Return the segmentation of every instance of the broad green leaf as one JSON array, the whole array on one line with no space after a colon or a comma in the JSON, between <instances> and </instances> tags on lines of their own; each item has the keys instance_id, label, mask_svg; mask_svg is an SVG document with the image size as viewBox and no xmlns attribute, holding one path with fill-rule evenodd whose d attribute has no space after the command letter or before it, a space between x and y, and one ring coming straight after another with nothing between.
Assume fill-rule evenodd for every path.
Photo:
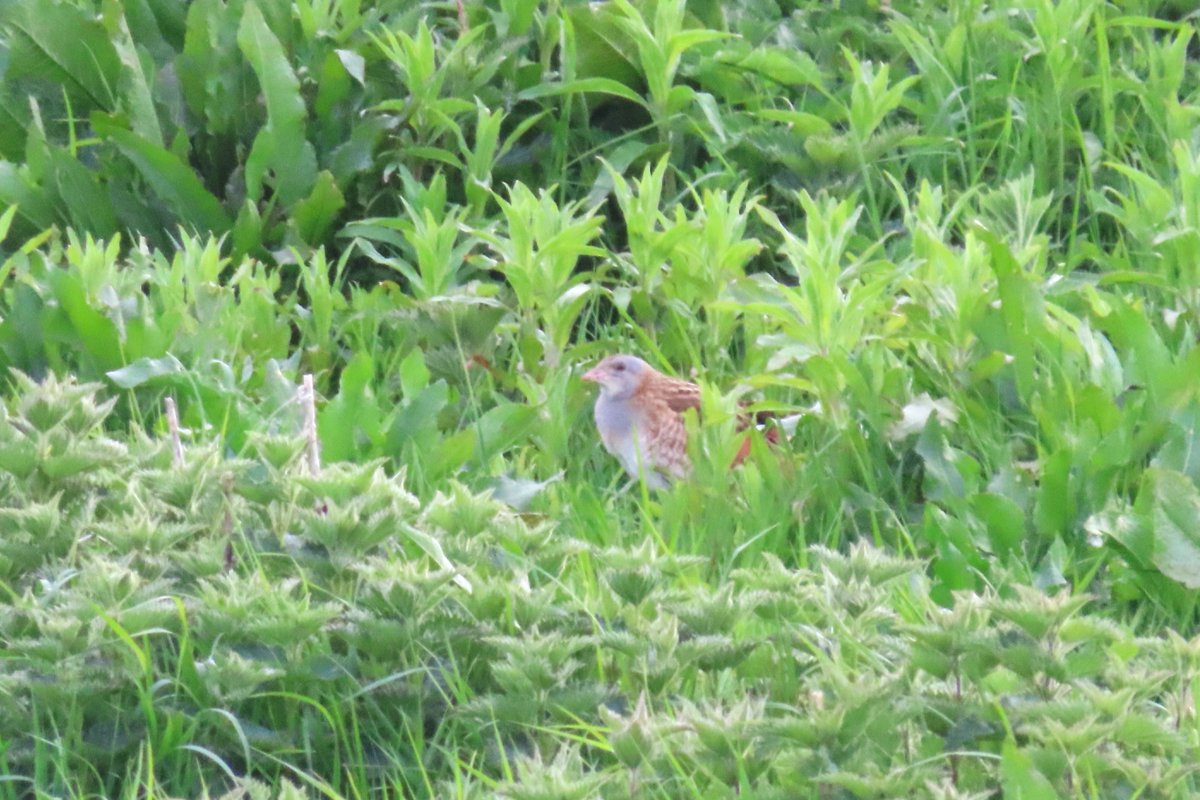
<instances>
[{"instance_id":1,"label":"broad green leaf","mask_svg":"<svg viewBox=\"0 0 1200 800\"><path fill-rule=\"evenodd\" d=\"M1154 541L1153 562L1164 574L1191 589L1200 588L1200 491L1187 476L1174 470L1152 467L1146 470L1143 480L1148 482L1150 496L1149 521L1152 526Z\"/></svg>"},{"instance_id":2,"label":"broad green leaf","mask_svg":"<svg viewBox=\"0 0 1200 800\"><path fill-rule=\"evenodd\" d=\"M125 389L135 388L160 377L182 375L187 371L183 364L172 355L167 355L160 358L141 358L126 366L107 372L107 376L119 387Z\"/></svg>"},{"instance_id":3,"label":"broad green leaf","mask_svg":"<svg viewBox=\"0 0 1200 800\"><path fill-rule=\"evenodd\" d=\"M1072 494L1071 474L1072 470L1072 452L1065 449L1047 455L1041 461L1041 480L1038 490L1034 516L1036 528L1045 536L1064 536L1068 534L1077 512L1077 503Z\"/></svg>"},{"instance_id":4,"label":"broad green leaf","mask_svg":"<svg viewBox=\"0 0 1200 800\"><path fill-rule=\"evenodd\" d=\"M254 253L263 246L266 235L266 226L256 203L246 198L239 210L230 232L233 255L238 258Z\"/></svg>"},{"instance_id":5,"label":"broad green leaf","mask_svg":"<svg viewBox=\"0 0 1200 800\"><path fill-rule=\"evenodd\" d=\"M340 186L348 186L351 179L357 174L370 171L375 166L374 155L379 142L391 124L388 120L381 117L370 117L358 121L352 129L348 140L333 149L327 163L329 169L335 177L335 182Z\"/></svg>"},{"instance_id":6,"label":"broad green leaf","mask_svg":"<svg viewBox=\"0 0 1200 800\"><path fill-rule=\"evenodd\" d=\"M35 3L10 0L0 5L0 29L8 33L9 63L6 77L9 81L25 74L51 80L63 87L72 97L78 113L86 114L96 108L112 110L117 106L120 63L116 50L103 26L77 6L57 0L41 0Z\"/></svg>"},{"instance_id":7,"label":"broad green leaf","mask_svg":"<svg viewBox=\"0 0 1200 800\"><path fill-rule=\"evenodd\" d=\"M92 366L97 370L103 372L119 368L123 362L120 332L111 319L93 307L87 296L78 273L63 270L51 273L50 282L56 299L70 326L72 336L68 340L60 342L88 354L94 362Z\"/></svg>"},{"instance_id":8,"label":"broad green leaf","mask_svg":"<svg viewBox=\"0 0 1200 800\"><path fill-rule=\"evenodd\" d=\"M423 389L408 401L398 410L389 430L387 447L390 454L398 454L406 444L413 441L427 445L436 439L440 432L437 426L437 416L446 405L449 398L449 389L445 381L440 380Z\"/></svg>"},{"instance_id":9,"label":"broad green leaf","mask_svg":"<svg viewBox=\"0 0 1200 800\"><path fill-rule=\"evenodd\" d=\"M439 162L459 170L464 169L462 162L455 154L443 148L417 145L404 148L403 155L408 158Z\"/></svg>"},{"instance_id":10,"label":"broad green leaf","mask_svg":"<svg viewBox=\"0 0 1200 800\"><path fill-rule=\"evenodd\" d=\"M323 169L319 174L311 194L296 205L292 215L297 231L303 241L310 245L315 246L324 242L339 213L345 206L345 199L330 172Z\"/></svg>"},{"instance_id":11,"label":"broad green leaf","mask_svg":"<svg viewBox=\"0 0 1200 800\"><path fill-rule=\"evenodd\" d=\"M371 387L375 371L374 361L365 353L359 352L354 355L341 374L338 394L318 411L318 429L325 459L331 462L378 455L376 448L382 447L385 432L383 413ZM365 451L360 445L366 445Z\"/></svg>"},{"instance_id":12,"label":"broad green leaf","mask_svg":"<svg viewBox=\"0 0 1200 800\"><path fill-rule=\"evenodd\" d=\"M130 160L157 195L178 217L181 223L194 230L220 234L229 230L230 222L219 202L204 186L193 170L170 151L146 141L131 131L119 127L103 117L95 116L92 122L98 133L113 143L122 154Z\"/></svg>"},{"instance_id":13,"label":"broad green leaf","mask_svg":"<svg viewBox=\"0 0 1200 800\"><path fill-rule=\"evenodd\" d=\"M1059 800L1059 796L1048 779L1037 769L1029 755L1020 749L1010 736L1003 744L1000 763L1001 783L1005 800Z\"/></svg>"},{"instance_id":14,"label":"broad green leaf","mask_svg":"<svg viewBox=\"0 0 1200 800\"><path fill-rule=\"evenodd\" d=\"M0 159L20 159L24 151L28 121L28 111L15 99L11 96L11 87L0 81Z\"/></svg>"},{"instance_id":15,"label":"broad green leaf","mask_svg":"<svg viewBox=\"0 0 1200 800\"><path fill-rule=\"evenodd\" d=\"M619 13L611 3L578 3L565 6L564 21L569 21L576 43L574 55L574 69L563 73L567 79L578 77L586 79L597 77L616 81L629 87L640 82L639 70L636 65L636 47L618 23Z\"/></svg>"},{"instance_id":16,"label":"broad green leaf","mask_svg":"<svg viewBox=\"0 0 1200 800\"><path fill-rule=\"evenodd\" d=\"M953 454L946 442L944 432L936 415L930 415L914 449L923 461L925 469L925 492L932 499L942 501L952 501L962 498L965 492L965 485L963 477L955 465Z\"/></svg>"},{"instance_id":17,"label":"broad green leaf","mask_svg":"<svg viewBox=\"0 0 1200 800\"><path fill-rule=\"evenodd\" d=\"M47 168L44 180L46 187L53 187L59 200L66 209L68 222L73 225L98 237L110 238L118 232L119 226L108 194L101 185L99 175L86 167L73 157L65 149L47 146Z\"/></svg>"},{"instance_id":18,"label":"broad green leaf","mask_svg":"<svg viewBox=\"0 0 1200 800\"><path fill-rule=\"evenodd\" d=\"M429 383L430 373L426 365L423 352L415 347L400 363L398 373L403 396L407 399L413 398L426 389Z\"/></svg>"},{"instance_id":19,"label":"broad green leaf","mask_svg":"<svg viewBox=\"0 0 1200 800\"><path fill-rule=\"evenodd\" d=\"M26 169L16 164L0 161L0 203L18 208L17 216L24 220L35 230L44 230L55 223L56 217L53 203L45 190L30 180Z\"/></svg>"},{"instance_id":20,"label":"broad green leaf","mask_svg":"<svg viewBox=\"0 0 1200 800\"><path fill-rule=\"evenodd\" d=\"M686 51L699 45L724 40L732 35L721 31L698 28L679 32L670 38L668 49L668 58L675 61Z\"/></svg>"},{"instance_id":21,"label":"broad green leaf","mask_svg":"<svg viewBox=\"0 0 1200 800\"><path fill-rule=\"evenodd\" d=\"M1194 482L1200 482L1200 402L1193 401L1189 405L1173 414L1171 423L1167 427L1162 442L1161 448L1153 460L1153 465L1177 471L1186 475Z\"/></svg>"},{"instance_id":22,"label":"broad green leaf","mask_svg":"<svg viewBox=\"0 0 1200 800\"><path fill-rule=\"evenodd\" d=\"M262 197L264 181L273 173L272 184L281 206L289 207L310 192L316 179L316 158L312 145L307 141L305 125L306 109L301 95L299 82L278 39L268 26L256 3L251 0L246 5L238 32L238 45L257 75L267 108L268 123L257 135L245 165L245 177L248 197L256 200Z\"/></svg>"},{"instance_id":23,"label":"broad green leaf","mask_svg":"<svg viewBox=\"0 0 1200 800\"><path fill-rule=\"evenodd\" d=\"M482 416L474 427L479 440L480 452L489 456L502 452L528 437L538 422L537 410L529 406L514 404L504 404L491 409Z\"/></svg>"},{"instance_id":24,"label":"broad green leaf","mask_svg":"<svg viewBox=\"0 0 1200 800\"><path fill-rule=\"evenodd\" d=\"M221 0L195 0L187 6L185 38L183 52L177 57L175 66L183 96L190 111L198 119L203 121L205 132L217 135L247 135L249 124L257 124L259 115L257 107L244 101L257 92L237 44L239 15Z\"/></svg>"},{"instance_id":25,"label":"broad green leaf","mask_svg":"<svg viewBox=\"0 0 1200 800\"><path fill-rule=\"evenodd\" d=\"M434 480L443 480L464 467L475 456L478 437L473 429L464 429L437 440L426 456L425 468ZM440 384L434 384L431 389Z\"/></svg>"},{"instance_id":26,"label":"broad green leaf","mask_svg":"<svg viewBox=\"0 0 1200 800\"><path fill-rule=\"evenodd\" d=\"M169 0L124 0L122 4L124 16L133 41L159 63L170 60L181 46L185 24L186 8Z\"/></svg>"},{"instance_id":27,"label":"broad green leaf","mask_svg":"<svg viewBox=\"0 0 1200 800\"><path fill-rule=\"evenodd\" d=\"M365 61L362 55L352 50L340 49L334 51L347 73L356 81L361 85L365 85Z\"/></svg>"},{"instance_id":28,"label":"broad green leaf","mask_svg":"<svg viewBox=\"0 0 1200 800\"><path fill-rule=\"evenodd\" d=\"M1103 294L1111 310L1109 314L1097 321L1123 356L1122 361L1126 371L1125 381L1143 385L1151 397L1160 402L1166 399L1181 385L1192 385L1191 376L1174 367L1170 352L1151 320L1143 301L1113 295Z\"/></svg>"},{"instance_id":29,"label":"broad green leaf","mask_svg":"<svg viewBox=\"0 0 1200 800\"><path fill-rule=\"evenodd\" d=\"M2 213L0 213L0 245L7 236L13 220L17 211L17 206L11 205Z\"/></svg>"},{"instance_id":30,"label":"broad green leaf","mask_svg":"<svg viewBox=\"0 0 1200 800\"><path fill-rule=\"evenodd\" d=\"M986 244L991 255L991 265L998 279L1001 310L1004 319L1010 353L1018 391L1021 397L1028 398L1033 390L1035 366L1034 333L1040 326L1041 298L1032 288L1008 246L988 230L976 229L976 233Z\"/></svg>"},{"instance_id":31,"label":"broad green leaf","mask_svg":"<svg viewBox=\"0 0 1200 800\"><path fill-rule=\"evenodd\" d=\"M119 0L104 0L102 16L112 42L120 61L120 96L122 109L128 114L132 130L147 141L160 146L164 144L164 138L157 118L151 86L152 80L145 71L145 63L153 64L147 55L144 62L140 51L131 34L124 7Z\"/></svg>"},{"instance_id":32,"label":"broad green leaf","mask_svg":"<svg viewBox=\"0 0 1200 800\"><path fill-rule=\"evenodd\" d=\"M772 81L785 86L822 86L823 82L820 69L810 56L798 50L775 47L755 47L744 53L719 54L717 58L723 63L742 69L757 72Z\"/></svg>"},{"instance_id":33,"label":"broad green leaf","mask_svg":"<svg viewBox=\"0 0 1200 800\"><path fill-rule=\"evenodd\" d=\"M317 96L313 105L314 117L318 124L331 128L340 127L344 120L335 110L338 104L344 102L348 96L352 87L350 77L343 64L334 54L330 53L326 57L320 69Z\"/></svg>"},{"instance_id":34,"label":"broad green leaf","mask_svg":"<svg viewBox=\"0 0 1200 800\"><path fill-rule=\"evenodd\" d=\"M972 507L976 514L986 525L993 552L1004 557L1021 554L1025 535L1025 515L1021 508L1009 498L996 494L982 493L974 496L971 501Z\"/></svg>"}]
</instances>

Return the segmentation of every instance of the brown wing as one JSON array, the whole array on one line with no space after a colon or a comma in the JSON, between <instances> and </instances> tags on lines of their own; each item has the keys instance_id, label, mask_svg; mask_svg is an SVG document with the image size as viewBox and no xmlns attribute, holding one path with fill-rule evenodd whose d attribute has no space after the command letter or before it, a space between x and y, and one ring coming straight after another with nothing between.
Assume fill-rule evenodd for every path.
<instances>
[{"instance_id":1,"label":"brown wing","mask_svg":"<svg viewBox=\"0 0 1200 800\"><path fill-rule=\"evenodd\" d=\"M700 389L698 385L685 381L663 377L656 386L656 395L673 411L680 414L690 408L700 410ZM775 414L769 411L759 411L752 414L744 412L738 416L738 429L742 430L752 425L762 425L774 419ZM766 434L770 439L770 431Z\"/></svg>"},{"instance_id":2,"label":"brown wing","mask_svg":"<svg viewBox=\"0 0 1200 800\"><path fill-rule=\"evenodd\" d=\"M682 414L688 409L700 409L700 388L694 384L654 373L650 381L643 384L640 399L642 406L642 429L640 433L647 464L665 476L675 478L682 477L691 470L687 454L687 433Z\"/></svg>"},{"instance_id":3,"label":"brown wing","mask_svg":"<svg viewBox=\"0 0 1200 800\"><path fill-rule=\"evenodd\" d=\"M669 477L678 478L686 476L690 471L690 463L687 451L687 431L681 412L674 409L664 401L653 405L648 416L646 429L643 434L647 461L650 466Z\"/></svg>"},{"instance_id":4,"label":"brown wing","mask_svg":"<svg viewBox=\"0 0 1200 800\"><path fill-rule=\"evenodd\" d=\"M690 408L699 410L700 404L700 388L696 384L678 379L665 378L655 386L657 396L673 411L680 414Z\"/></svg>"}]
</instances>

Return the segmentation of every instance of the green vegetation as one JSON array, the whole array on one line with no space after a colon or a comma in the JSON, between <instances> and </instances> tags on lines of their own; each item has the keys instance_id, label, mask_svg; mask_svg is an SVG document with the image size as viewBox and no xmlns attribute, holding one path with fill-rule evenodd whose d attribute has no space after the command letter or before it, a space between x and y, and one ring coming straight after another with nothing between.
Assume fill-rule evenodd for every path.
<instances>
[{"instance_id":1,"label":"green vegetation","mask_svg":"<svg viewBox=\"0 0 1200 800\"><path fill-rule=\"evenodd\" d=\"M952 0L947 3L821 0L536 2L532 0L0 0L0 555L0 797L831 798L1184 798L1200 796L1200 238L1200 63L1192 4L1160 0ZM596 441L582 368L620 350L701 382L705 413L693 436L694 479L654 496L626 480ZM793 439L775 449L756 436L748 463L730 473L737 403L803 416ZM323 468L307 461L300 383L313 374ZM164 399L178 404L183 448L174 453Z\"/></svg>"}]
</instances>

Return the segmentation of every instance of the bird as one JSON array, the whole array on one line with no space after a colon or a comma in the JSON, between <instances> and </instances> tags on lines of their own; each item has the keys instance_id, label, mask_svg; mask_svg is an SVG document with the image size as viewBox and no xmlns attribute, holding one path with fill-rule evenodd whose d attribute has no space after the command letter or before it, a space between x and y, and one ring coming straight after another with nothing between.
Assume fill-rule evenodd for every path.
<instances>
[{"instance_id":1,"label":"bird","mask_svg":"<svg viewBox=\"0 0 1200 800\"><path fill-rule=\"evenodd\" d=\"M617 354L606 357L582 376L582 380L598 384L599 391L594 408L594 420L602 443L607 452L616 457L628 475L635 479L643 478L650 489L665 490L673 481L688 477L692 468L687 453L687 433L683 415L686 410L700 408L700 387L693 383L664 375L635 355ZM747 436L733 462L739 463L749 454L750 440ZM766 438L773 443L779 439L779 430L772 428L766 431ZM799 414L780 421L794 430ZM742 418L742 428L750 424L750 418Z\"/></svg>"}]
</instances>

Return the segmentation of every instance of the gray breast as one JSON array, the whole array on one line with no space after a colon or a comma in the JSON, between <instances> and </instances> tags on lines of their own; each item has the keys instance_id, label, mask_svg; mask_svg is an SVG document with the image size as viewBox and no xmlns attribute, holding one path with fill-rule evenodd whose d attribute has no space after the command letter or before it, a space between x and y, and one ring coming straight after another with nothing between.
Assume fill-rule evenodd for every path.
<instances>
[{"instance_id":1,"label":"gray breast","mask_svg":"<svg viewBox=\"0 0 1200 800\"><path fill-rule=\"evenodd\" d=\"M621 401L614 401L603 392L597 399L594 408L594 416L596 425L603 444L607 451L617 456L619 450L623 449L621 445L628 441L633 427L633 422L626 403Z\"/></svg>"},{"instance_id":2,"label":"gray breast","mask_svg":"<svg viewBox=\"0 0 1200 800\"><path fill-rule=\"evenodd\" d=\"M649 487L653 489L665 489L669 482L647 460L643 438L634 434L639 421L626 402L611 399L601 395L597 400L594 410L595 422L605 449L619 460L628 475L637 479L642 472Z\"/></svg>"}]
</instances>

